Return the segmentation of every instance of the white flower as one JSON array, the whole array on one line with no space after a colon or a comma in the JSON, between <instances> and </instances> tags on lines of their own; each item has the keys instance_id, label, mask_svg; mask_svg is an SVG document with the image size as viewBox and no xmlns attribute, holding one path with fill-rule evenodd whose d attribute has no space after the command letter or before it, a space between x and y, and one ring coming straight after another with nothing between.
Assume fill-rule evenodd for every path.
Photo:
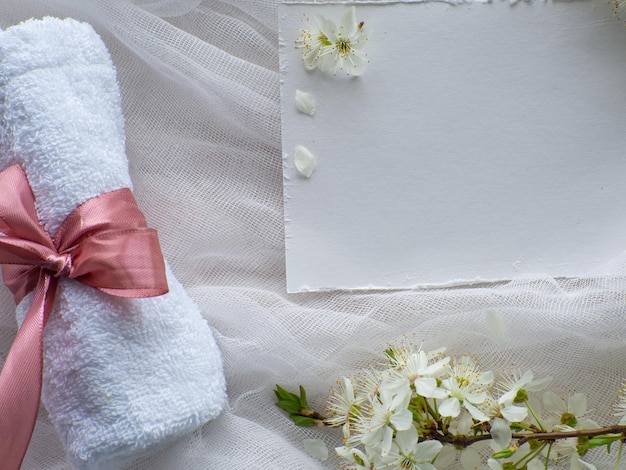
<instances>
[{"instance_id":1,"label":"white flower","mask_svg":"<svg viewBox=\"0 0 626 470\"><path fill-rule=\"evenodd\" d=\"M481 404L486 400L488 386L493 382L494 378L493 373L489 371L481 373L477 365L470 357L465 356L460 358L456 364L449 371L450 377L442 381L441 386L448 391L448 398L440 404L439 411L442 416L453 417L459 416L462 405L466 408L475 420L480 421L488 421L490 418L475 406Z\"/></svg>"},{"instance_id":2,"label":"white flower","mask_svg":"<svg viewBox=\"0 0 626 470\"><path fill-rule=\"evenodd\" d=\"M577 438L571 438L569 439L563 439L558 441L553 444L550 453L550 458L556 461L565 456L569 456L570 470L584 470L582 469L596 470L595 466L586 462L581 459L577 449ZM571 431L575 431L574 429L568 426L562 426L561 430L566 432Z\"/></svg>"},{"instance_id":3,"label":"white flower","mask_svg":"<svg viewBox=\"0 0 626 470\"><path fill-rule=\"evenodd\" d=\"M295 148L294 157L294 164L299 173L308 178L310 177L315 170L317 165L317 161L315 156L305 147L301 145L297 145Z\"/></svg>"},{"instance_id":4,"label":"white flower","mask_svg":"<svg viewBox=\"0 0 626 470\"><path fill-rule=\"evenodd\" d=\"M418 432L412 425L409 429L402 431L398 431L395 439L393 443L393 447L389 455L388 463L380 468L411 470L436 470L436 467L430 463L438 454L443 445L438 441L434 440L423 441L418 443Z\"/></svg>"},{"instance_id":5,"label":"white flower","mask_svg":"<svg viewBox=\"0 0 626 470\"><path fill-rule=\"evenodd\" d=\"M395 368L397 372L394 376L408 379L410 383L414 386L417 394L427 398L446 398L447 392L438 387L436 378L445 374L447 370L447 365L450 360L449 356L430 364L432 357L439 357L439 354L433 356L420 349L420 351L406 354L396 351L394 359Z\"/></svg>"},{"instance_id":6,"label":"white flower","mask_svg":"<svg viewBox=\"0 0 626 470\"><path fill-rule=\"evenodd\" d=\"M335 416L331 418L327 418L326 421L330 426L342 426L344 438L348 438L350 434L350 427L353 419L359 415L360 406L363 402L363 399L357 399L352 382L347 378L343 378L343 386L339 385L338 389L333 388L330 393L326 405L326 412Z\"/></svg>"},{"instance_id":7,"label":"white flower","mask_svg":"<svg viewBox=\"0 0 626 470\"><path fill-rule=\"evenodd\" d=\"M296 90L295 97L296 106L299 111L312 117L315 112L315 100L312 94L310 93L299 90Z\"/></svg>"},{"instance_id":8,"label":"white flower","mask_svg":"<svg viewBox=\"0 0 626 470\"><path fill-rule=\"evenodd\" d=\"M310 70L317 68L325 72L336 74L338 70L343 71L348 75L362 75L367 55L360 50L368 39L363 30L363 23L357 23L355 7L353 6L346 11L339 25L322 15L315 16L316 27L312 29L303 29L299 37L296 41L296 47L304 49L303 54L304 67Z\"/></svg>"},{"instance_id":9,"label":"white flower","mask_svg":"<svg viewBox=\"0 0 626 470\"><path fill-rule=\"evenodd\" d=\"M518 373L514 373L508 376L497 385L499 389L503 394L499 397L498 403L508 405L514 402L520 390L531 391L539 391L545 388L552 379L550 377L542 379L533 380L533 373L529 370L522 375Z\"/></svg>"},{"instance_id":10,"label":"white flower","mask_svg":"<svg viewBox=\"0 0 626 470\"><path fill-rule=\"evenodd\" d=\"M356 382L354 386L359 401L364 401L377 394L384 378L388 376L388 373L375 370L365 370L360 372L356 378Z\"/></svg>"},{"instance_id":11,"label":"white flower","mask_svg":"<svg viewBox=\"0 0 626 470\"><path fill-rule=\"evenodd\" d=\"M525 406L505 405L499 404L492 396L488 394L485 402L480 405L480 409L490 417L501 416L510 423L521 422L525 419L528 414L528 410Z\"/></svg>"},{"instance_id":12,"label":"white flower","mask_svg":"<svg viewBox=\"0 0 626 470\"><path fill-rule=\"evenodd\" d=\"M484 463L479 451L483 448L490 445L488 441L480 441L466 448L458 449L451 445L444 446L438 455L435 464L438 468L445 469L453 467L456 460L460 461L463 470L474 470L484 468Z\"/></svg>"},{"instance_id":13,"label":"white flower","mask_svg":"<svg viewBox=\"0 0 626 470\"><path fill-rule=\"evenodd\" d=\"M332 46L327 36L323 31L320 23L324 23L324 18L317 15L315 19L318 26L311 29L302 29L300 35L296 41L296 48L304 49L303 53L302 53L304 66L308 70L316 69L321 63L320 53L323 47Z\"/></svg>"},{"instance_id":14,"label":"white flower","mask_svg":"<svg viewBox=\"0 0 626 470\"><path fill-rule=\"evenodd\" d=\"M490 441L486 440L477 442L466 448L449 445L444 445L437 457L435 464L438 468L445 469L455 467L454 463L458 461L464 470L475 470L480 468L484 468L483 459L480 454L481 450L490 445ZM447 430L454 435L473 435L472 427L474 422L470 414L462 410L460 416L456 419L451 421Z\"/></svg>"},{"instance_id":15,"label":"white flower","mask_svg":"<svg viewBox=\"0 0 626 470\"><path fill-rule=\"evenodd\" d=\"M354 465L343 467L349 470L371 470L376 467L374 467L373 458L367 455L358 449L346 446L342 446L335 449L338 456L348 461Z\"/></svg>"},{"instance_id":16,"label":"white flower","mask_svg":"<svg viewBox=\"0 0 626 470\"><path fill-rule=\"evenodd\" d=\"M391 392L386 390L381 390L378 398L373 399L371 403L371 415L368 422L361 424L363 427L360 440L364 445L374 448L381 448L381 456L386 456L391 448L394 431L402 431L412 427L413 416L408 406L411 397L410 393Z\"/></svg>"},{"instance_id":17,"label":"white flower","mask_svg":"<svg viewBox=\"0 0 626 470\"><path fill-rule=\"evenodd\" d=\"M563 426L568 426L574 429L588 429L597 428L600 426L592 420L585 417L587 410L587 403L586 396L581 393L572 394L568 398L567 403L552 391L546 391L543 396L544 409L557 417L558 421L554 427L556 430L561 430Z\"/></svg>"}]
</instances>

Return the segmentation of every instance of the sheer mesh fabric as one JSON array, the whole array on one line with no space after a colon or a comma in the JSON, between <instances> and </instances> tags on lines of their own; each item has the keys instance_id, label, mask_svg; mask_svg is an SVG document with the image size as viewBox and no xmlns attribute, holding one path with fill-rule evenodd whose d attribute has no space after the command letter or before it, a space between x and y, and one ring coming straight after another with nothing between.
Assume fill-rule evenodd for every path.
<instances>
[{"instance_id":1,"label":"sheer mesh fabric","mask_svg":"<svg viewBox=\"0 0 626 470\"><path fill-rule=\"evenodd\" d=\"M601 424L617 422L611 415L619 384L626 375L626 324L625 319L626 257L619 255L601 271L573 281L537 275L498 285L423 291L311 293L292 295L285 292L280 131L277 16L275 0L183 0L179 1L67 0L0 0L0 27L4 28L28 18L46 16L71 17L91 23L107 44L118 72L126 121L127 149L137 199L151 226L158 229L164 253L177 276L201 308L223 351L229 394L228 407L218 419L162 451L131 466L128 470L273 469L336 468L334 457L323 463L308 456L302 447L302 438L322 438L331 449L341 441L340 430L296 428L274 404L273 386L277 383L294 389L304 384L312 404L321 407L330 384L373 363L388 343L406 338L429 349L445 345L451 354L476 353L483 368L499 371L509 368L532 369L536 377L554 376L553 389L560 392L586 392ZM43 407L23 469L61 470L69 468L54 430ZM0 357L4 359L16 332L13 301L6 287L0 288ZM507 341L499 341L490 333L484 317L488 309L497 309L507 325ZM612 468L612 460L599 450L589 459L601 468Z\"/></svg>"}]
</instances>

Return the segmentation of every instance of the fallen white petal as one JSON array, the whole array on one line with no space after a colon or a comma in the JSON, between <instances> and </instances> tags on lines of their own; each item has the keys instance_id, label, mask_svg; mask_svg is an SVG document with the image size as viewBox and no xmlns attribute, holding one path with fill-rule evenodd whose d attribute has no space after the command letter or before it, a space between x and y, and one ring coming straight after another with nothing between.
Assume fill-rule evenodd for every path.
<instances>
[{"instance_id":1,"label":"fallen white petal","mask_svg":"<svg viewBox=\"0 0 626 470\"><path fill-rule=\"evenodd\" d=\"M298 110L303 113L312 116L315 112L315 99L311 93L300 91L302 90L296 90L295 99Z\"/></svg>"},{"instance_id":2,"label":"fallen white petal","mask_svg":"<svg viewBox=\"0 0 626 470\"><path fill-rule=\"evenodd\" d=\"M317 161L315 156L306 148L303 146L299 145L295 147L294 159L294 163L297 170L305 177L309 178L315 170L317 165Z\"/></svg>"},{"instance_id":3,"label":"fallen white petal","mask_svg":"<svg viewBox=\"0 0 626 470\"><path fill-rule=\"evenodd\" d=\"M328 449L326 445L322 440L318 439L303 439L302 443L306 452L313 457L323 461L327 460L329 455Z\"/></svg>"},{"instance_id":4,"label":"fallen white petal","mask_svg":"<svg viewBox=\"0 0 626 470\"><path fill-rule=\"evenodd\" d=\"M506 328L503 320L501 316L497 310L491 309L486 311L486 322L494 337L500 341L506 341Z\"/></svg>"}]
</instances>

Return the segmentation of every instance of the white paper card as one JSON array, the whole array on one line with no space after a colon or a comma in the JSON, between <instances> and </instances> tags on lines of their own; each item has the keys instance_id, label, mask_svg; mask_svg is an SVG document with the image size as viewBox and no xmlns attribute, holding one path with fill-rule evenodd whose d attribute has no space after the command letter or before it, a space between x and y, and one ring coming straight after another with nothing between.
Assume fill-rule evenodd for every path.
<instances>
[{"instance_id":1,"label":"white paper card","mask_svg":"<svg viewBox=\"0 0 626 470\"><path fill-rule=\"evenodd\" d=\"M339 23L347 5L282 3L279 7L287 285L289 292L341 289L385 289L511 279L526 273L547 273L554 276L579 276L618 256L626 247L626 30L605 0L566 2L451 4L439 3L412 3L356 4L356 14L369 38L365 48L369 62L360 78L304 69L301 50L293 46L302 29L311 26L305 19L321 14ZM307 179L294 167L294 148L303 146L316 157L316 169ZM313 117L298 111L295 99L296 90L309 92L316 102Z\"/></svg>"}]
</instances>

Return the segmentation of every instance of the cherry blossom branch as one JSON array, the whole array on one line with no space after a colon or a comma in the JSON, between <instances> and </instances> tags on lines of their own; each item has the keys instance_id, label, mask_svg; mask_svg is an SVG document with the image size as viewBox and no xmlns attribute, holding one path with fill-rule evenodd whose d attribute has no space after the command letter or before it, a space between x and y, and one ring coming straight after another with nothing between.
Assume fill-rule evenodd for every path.
<instances>
[{"instance_id":1,"label":"cherry blossom branch","mask_svg":"<svg viewBox=\"0 0 626 470\"><path fill-rule=\"evenodd\" d=\"M520 445L530 440L550 442L571 438L586 437L591 438L601 436L611 435L612 440L621 434L622 440L626 440L626 425L615 425L593 429L586 429L570 431L564 431L521 433L512 433L512 438L517 439ZM455 435L447 433L441 434L437 432L431 432L425 435L425 439L431 439L461 447L468 447L477 442L493 439L491 434L487 432L483 434L473 435Z\"/></svg>"}]
</instances>

